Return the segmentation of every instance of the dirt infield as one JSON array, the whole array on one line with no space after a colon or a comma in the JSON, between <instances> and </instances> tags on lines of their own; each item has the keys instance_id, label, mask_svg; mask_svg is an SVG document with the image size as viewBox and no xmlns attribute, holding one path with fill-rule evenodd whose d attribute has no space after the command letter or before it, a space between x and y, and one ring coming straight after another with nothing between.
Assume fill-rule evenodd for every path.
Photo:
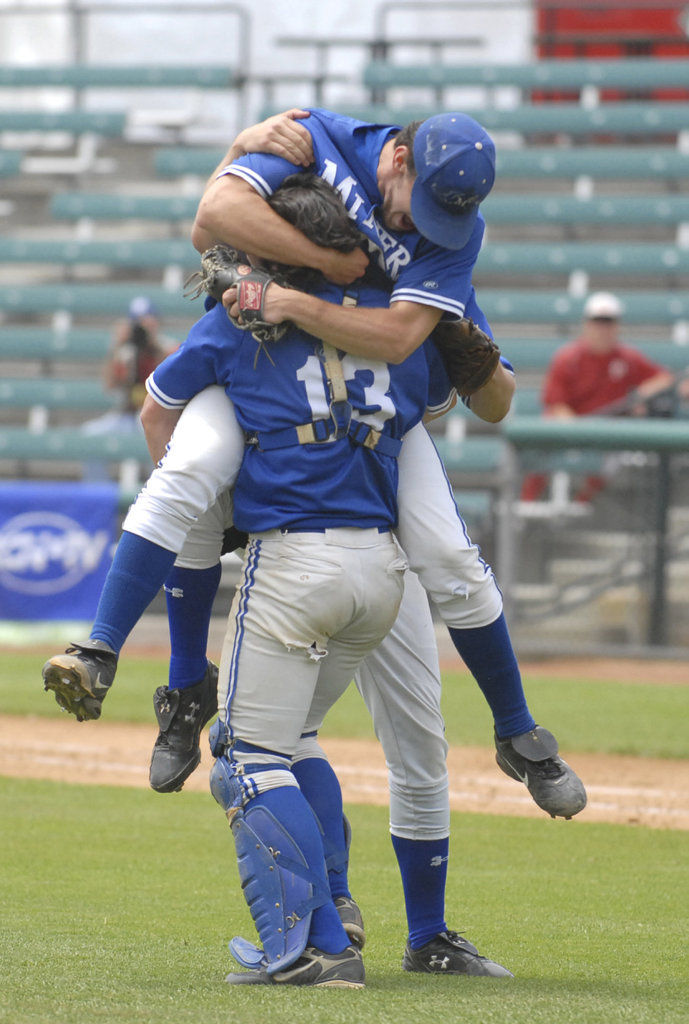
<instances>
[{"instance_id":1,"label":"dirt infield","mask_svg":"<svg viewBox=\"0 0 689 1024\"><path fill-rule=\"evenodd\" d=\"M74 719L24 718L0 715L0 775L16 777L59 780L68 783L115 785L142 787L148 786L148 764L155 733L155 726L100 722L77 723ZM689 830L689 761L578 754L569 759L588 787L589 803L577 820L608 822L667 829ZM493 750L476 747L453 747L448 757L452 810L516 816L544 817L521 785L507 778L496 768ZM346 802L388 805L387 773L380 747L375 741L323 740L323 744L341 781ZM202 765L185 785L189 790L208 792L208 770L211 758L204 741Z\"/></svg>"}]
</instances>

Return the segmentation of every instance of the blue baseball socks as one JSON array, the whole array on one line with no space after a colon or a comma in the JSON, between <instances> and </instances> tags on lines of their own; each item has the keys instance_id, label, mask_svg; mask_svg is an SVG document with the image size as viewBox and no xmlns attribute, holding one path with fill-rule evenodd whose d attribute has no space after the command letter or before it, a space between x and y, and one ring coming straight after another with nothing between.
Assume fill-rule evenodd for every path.
<instances>
[{"instance_id":1,"label":"blue baseball socks","mask_svg":"<svg viewBox=\"0 0 689 1024\"><path fill-rule=\"evenodd\" d=\"M496 732L499 738L507 738L531 731L536 725L527 705L518 664L512 646L504 616L502 613L495 621L487 626L464 629L449 627L449 632L455 647L485 696L493 714Z\"/></svg>"}]
</instances>

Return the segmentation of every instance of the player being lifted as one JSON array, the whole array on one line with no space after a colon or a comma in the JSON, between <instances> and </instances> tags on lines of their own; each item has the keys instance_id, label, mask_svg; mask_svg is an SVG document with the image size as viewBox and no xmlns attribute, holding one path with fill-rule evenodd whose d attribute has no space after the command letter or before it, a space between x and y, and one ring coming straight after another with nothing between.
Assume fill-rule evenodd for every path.
<instances>
[{"instance_id":1,"label":"player being lifted","mask_svg":"<svg viewBox=\"0 0 689 1024\"><path fill-rule=\"evenodd\" d=\"M273 286L267 291L265 309L270 322L290 321L350 354L396 362L415 351L442 318L470 317L490 334L490 329L476 299L471 277L486 227L478 207L494 185L496 152L491 138L475 120L461 113L445 113L403 128L367 124L321 110L311 110L307 118L292 126L302 136L296 150L301 161L338 188L351 216L368 239L370 253L393 283L389 306L383 309L349 309ZM554 735L536 724L525 699L520 673L502 610L502 599L491 571L471 542L453 501L442 466L428 434L417 432L405 447L408 460L400 477L400 520L398 536L414 570L447 625L455 647L482 690L494 716L497 762L505 773L525 784L536 802L550 814L571 817L586 805L584 786L560 756ZM264 258L289 258L306 266L320 265L317 247L274 214L264 200L295 167L288 159L262 153L247 153L220 169L202 197L192 237L199 251L219 241L241 248L250 244ZM514 385L510 374L500 366L490 384L471 397L471 409L483 419L500 420L508 410ZM332 278L348 282L364 269L351 258L334 252L324 271Z\"/></svg>"},{"instance_id":2,"label":"player being lifted","mask_svg":"<svg viewBox=\"0 0 689 1024\"><path fill-rule=\"evenodd\" d=\"M453 638L483 689L493 710L502 749L509 752L508 774L519 773L540 805L553 813L572 815L586 802L581 784L556 754L556 747L542 730L513 740L503 738L512 730L532 724L502 617L500 596L491 573L466 535L436 454L422 427L406 437L400 457L400 530L410 548L422 541L414 559L427 585L435 572L439 576L433 596L453 630ZM431 632L418 629L429 613L425 600L408 582L408 613L400 619L400 635L386 656L370 655L358 678L385 746L384 728L378 724L385 709L375 703L376 682L411 697L417 705L401 700L395 711L410 728L397 726L395 734L407 740L404 755L386 746L391 775L391 813L393 840L404 879L410 921L414 891L430 911L424 924L411 931L409 952L415 954L433 945L428 929L438 920L439 894L444 892L444 871L428 872L429 861L446 866L449 812L446 819L446 784L435 769L432 788L427 786L429 775L416 765L437 767L437 754L444 742L438 704L439 679ZM161 739L169 738L168 780L177 771L176 787L198 762L198 731L211 712L199 699L199 687L210 694L213 682L210 671L198 686L168 690L173 705L161 727ZM130 602L127 611L133 616L112 626L107 599L94 626L95 645L81 645L77 653L56 659L62 672L68 660L78 675L93 679L100 671L104 694L114 675L116 656L129 630L159 586L158 579L139 607ZM182 635L181 606L188 605L187 626L194 625L197 637L193 658L188 658L187 675L193 662L196 673L189 682L199 681L205 670L205 636L198 609L202 603L192 583L192 572L178 566L168 581L169 588L183 594L175 633ZM147 565L164 575L203 502L177 490L177 513L161 533L148 534L164 548L159 566ZM499 419L509 406L511 376L503 369L472 401L472 410L488 419ZM395 139L395 130L355 125L370 167L391 150L383 144ZM205 436L197 429L194 446L196 455L203 438L231 436L231 411L227 403ZM411 781L435 808L420 820L413 800L406 802L403 784ZM462 277L469 291L468 308L484 325L470 283L471 257ZM134 556L122 575L130 593L141 561ZM413 232L399 233L428 256L435 249ZM324 260L331 277L337 276L337 254L332 250ZM414 716L418 707L424 707L429 720L420 734ZM206 578L202 589L211 601L214 590ZM456 140L450 155L455 159L461 149ZM129 518L129 529L140 530L140 524ZM190 408L179 423L192 422ZM375 226L375 216L369 211L365 219ZM475 218L475 228L482 234L482 221ZM424 300L433 303L433 293L430 289ZM180 474L187 487L191 477ZM371 170L366 182L375 180ZM169 423L162 434L169 436ZM502 768L508 763L503 752Z\"/></svg>"},{"instance_id":3,"label":"player being lifted","mask_svg":"<svg viewBox=\"0 0 689 1024\"><path fill-rule=\"evenodd\" d=\"M331 780L315 735L326 711L347 685L361 658L380 640L395 618L401 595L404 566L388 530L396 523L397 457L403 435L418 422L426 407L429 384L425 352L420 350L400 366L339 358L331 349L294 328L265 355L249 333L232 328L221 305L213 307L155 377L155 391L173 403L184 402L200 388L220 381L232 399L242 428L258 442L248 446L234 489L235 525L250 532L241 585L235 599L220 667L219 726L215 731L212 789L231 821L240 860L240 871L264 950L236 940L232 948L241 963L256 970L228 977L231 982L358 986L363 983L363 960L343 929L328 883L321 837L305 799ZM308 175L305 184L287 182L271 201L286 214L297 212L303 229L313 223L312 207L300 200L300 191L331 194L350 233L357 235L338 198L323 182ZM450 933L447 942L463 953L466 973L508 977L506 969L480 956L470 944ZM334 411L338 402L349 406L350 415L326 444L298 443L304 431L331 422L320 409ZM268 863L278 868L291 902L276 913ZM355 292L358 302L380 303L386 296L363 280ZM342 288L322 283L318 292L330 302L342 298ZM271 847L282 851L274 865L266 851ZM216 554L223 529L216 518ZM342 830L341 802L335 809Z\"/></svg>"}]
</instances>

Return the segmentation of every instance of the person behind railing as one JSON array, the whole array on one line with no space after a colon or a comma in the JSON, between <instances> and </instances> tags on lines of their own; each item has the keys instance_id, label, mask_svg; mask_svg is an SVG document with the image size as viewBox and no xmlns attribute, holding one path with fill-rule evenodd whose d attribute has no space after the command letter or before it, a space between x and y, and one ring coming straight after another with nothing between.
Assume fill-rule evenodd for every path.
<instances>
[{"instance_id":1,"label":"person behind railing","mask_svg":"<svg viewBox=\"0 0 689 1024\"><path fill-rule=\"evenodd\" d=\"M541 391L543 415L550 418L567 419L584 415L622 416L672 416L676 399L675 378L671 372L622 340L620 330L623 308L618 297L608 292L596 292L589 297L584 307L584 321L579 335L556 352L546 372ZM521 500L535 500L542 496L548 484L548 477L543 474L529 474L523 482ZM577 501L589 501L604 485L604 476L590 476L576 496Z\"/></svg>"},{"instance_id":2,"label":"person behind railing","mask_svg":"<svg viewBox=\"0 0 689 1024\"><path fill-rule=\"evenodd\" d=\"M176 348L178 343L161 332L159 314L148 297L139 295L130 301L127 319L121 319L115 324L112 346L103 371L103 382L106 390L117 394L117 407L104 415L83 424L82 431L90 435L141 430L140 413L146 393L145 384L146 379L166 356Z\"/></svg>"}]
</instances>

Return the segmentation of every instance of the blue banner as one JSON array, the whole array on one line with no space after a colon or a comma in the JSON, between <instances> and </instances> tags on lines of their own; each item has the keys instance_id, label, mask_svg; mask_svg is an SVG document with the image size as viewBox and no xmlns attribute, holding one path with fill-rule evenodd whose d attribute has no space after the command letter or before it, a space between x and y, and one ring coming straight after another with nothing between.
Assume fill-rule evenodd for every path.
<instances>
[{"instance_id":1,"label":"blue banner","mask_svg":"<svg viewBox=\"0 0 689 1024\"><path fill-rule=\"evenodd\" d=\"M32 482L13 481L0 483L0 617L7 620L93 620L104 580L111 563L117 525L118 486L113 483Z\"/></svg>"}]
</instances>

